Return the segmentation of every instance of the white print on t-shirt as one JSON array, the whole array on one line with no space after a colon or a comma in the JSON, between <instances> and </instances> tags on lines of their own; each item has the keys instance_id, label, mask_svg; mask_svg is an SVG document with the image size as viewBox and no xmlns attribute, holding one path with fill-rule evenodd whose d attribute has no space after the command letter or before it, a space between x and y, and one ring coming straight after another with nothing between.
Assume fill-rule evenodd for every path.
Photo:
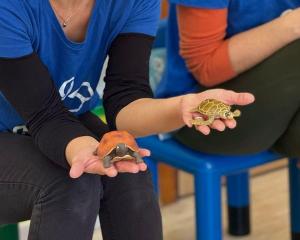
<instances>
[{"instance_id":1,"label":"white print on t-shirt","mask_svg":"<svg viewBox=\"0 0 300 240\"><path fill-rule=\"evenodd\" d=\"M19 126L15 126L12 130L13 133L19 134L26 135L28 134L28 130L26 126L25 125L21 125Z\"/></svg>"},{"instance_id":2,"label":"white print on t-shirt","mask_svg":"<svg viewBox=\"0 0 300 240\"><path fill-rule=\"evenodd\" d=\"M83 82L79 88L73 91L75 77L73 77L70 79L65 81L61 86L59 90L60 95L62 100L65 100L66 98L75 99L77 98L80 102L80 104L78 108L68 110L71 112L77 112L83 107L84 103L85 103L91 99L94 94L94 90L91 87L90 83L88 82ZM85 90L88 94L88 96L84 96L82 92Z\"/></svg>"}]
</instances>

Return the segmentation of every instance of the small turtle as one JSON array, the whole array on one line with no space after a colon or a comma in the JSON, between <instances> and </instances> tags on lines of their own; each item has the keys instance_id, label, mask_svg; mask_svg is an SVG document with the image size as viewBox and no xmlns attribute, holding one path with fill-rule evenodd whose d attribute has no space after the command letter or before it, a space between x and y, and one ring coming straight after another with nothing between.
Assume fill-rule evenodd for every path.
<instances>
[{"instance_id":1,"label":"small turtle","mask_svg":"<svg viewBox=\"0 0 300 240\"><path fill-rule=\"evenodd\" d=\"M110 168L112 163L123 160L134 160L138 163L144 162L138 152L139 148L133 136L126 131L112 131L105 134L102 138L99 144L97 151L98 156L103 160L103 164L105 168Z\"/></svg>"},{"instance_id":2,"label":"small turtle","mask_svg":"<svg viewBox=\"0 0 300 240\"><path fill-rule=\"evenodd\" d=\"M237 110L233 112L229 111L231 110L231 106L220 101L213 99L207 99L200 103L198 107L192 110L191 112L197 112L204 116L204 118L202 117L196 117L193 121L192 119L192 124L197 126L202 125L208 125L212 124L215 119L234 119L234 117L238 117L241 115L241 111Z\"/></svg>"}]
</instances>

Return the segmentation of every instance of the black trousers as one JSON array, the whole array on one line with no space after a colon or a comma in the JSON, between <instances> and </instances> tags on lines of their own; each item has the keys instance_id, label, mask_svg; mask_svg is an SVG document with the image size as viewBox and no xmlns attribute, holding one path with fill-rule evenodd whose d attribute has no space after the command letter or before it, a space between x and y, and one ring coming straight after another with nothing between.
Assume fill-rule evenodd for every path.
<instances>
[{"instance_id":1,"label":"black trousers","mask_svg":"<svg viewBox=\"0 0 300 240\"><path fill-rule=\"evenodd\" d=\"M250 106L244 107L239 107L242 111L242 116L237 118L238 124L237 128L233 130L227 130L222 133L214 131L208 136L204 136L195 130L184 127L175 134L176 139L187 146L202 152L218 154L229 154L233 155L238 154L255 153L272 148L277 151L289 157L300 157L300 62L300 41L296 41L282 49L266 60L248 71L229 81L216 87L240 91L252 92L256 98L256 102Z\"/></svg>"},{"instance_id":2,"label":"black trousers","mask_svg":"<svg viewBox=\"0 0 300 240\"><path fill-rule=\"evenodd\" d=\"M99 213L104 240L162 240L161 214L149 172L144 172L137 174L120 174L115 178L101 177L97 175L85 174L78 179L71 179L68 175L68 171L54 164L41 153L33 143L32 137L9 133L0 133L0 224L14 223L31 219L29 240L91 240L96 219ZM101 120L89 113L80 117L83 124L90 128L98 136L107 130L106 125L101 124Z\"/></svg>"}]
</instances>

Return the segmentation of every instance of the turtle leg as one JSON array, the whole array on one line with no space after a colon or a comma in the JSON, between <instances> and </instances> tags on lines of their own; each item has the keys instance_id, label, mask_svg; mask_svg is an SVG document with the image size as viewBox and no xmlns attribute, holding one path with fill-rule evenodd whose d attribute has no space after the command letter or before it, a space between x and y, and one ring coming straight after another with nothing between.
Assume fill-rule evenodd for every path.
<instances>
[{"instance_id":1,"label":"turtle leg","mask_svg":"<svg viewBox=\"0 0 300 240\"><path fill-rule=\"evenodd\" d=\"M241 111L240 110L236 110L233 112L233 116L236 117L240 117L241 115Z\"/></svg>"},{"instance_id":2,"label":"turtle leg","mask_svg":"<svg viewBox=\"0 0 300 240\"><path fill-rule=\"evenodd\" d=\"M197 117L191 121L192 124L198 126L207 126L213 123L214 119L215 119L214 116L208 116L210 117L206 120L205 120L201 117Z\"/></svg>"},{"instance_id":3,"label":"turtle leg","mask_svg":"<svg viewBox=\"0 0 300 240\"><path fill-rule=\"evenodd\" d=\"M103 164L104 168L110 168L112 164L111 165L111 161L113 158L109 155L108 155L104 157L103 160Z\"/></svg>"},{"instance_id":4,"label":"turtle leg","mask_svg":"<svg viewBox=\"0 0 300 240\"><path fill-rule=\"evenodd\" d=\"M137 152L133 152L132 155L136 160L136 163L143 163L144 161L141 157L139 153Z\"/></svg>"}]
</instances>

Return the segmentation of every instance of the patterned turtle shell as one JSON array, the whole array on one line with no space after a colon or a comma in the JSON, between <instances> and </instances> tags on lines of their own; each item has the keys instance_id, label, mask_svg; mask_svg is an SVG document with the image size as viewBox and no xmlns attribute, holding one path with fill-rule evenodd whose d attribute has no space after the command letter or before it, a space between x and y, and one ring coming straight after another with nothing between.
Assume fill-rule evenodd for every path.
<instances>
[{"instance_id":1,"label":"patterned turtle shell","mask_svg":"<svg viewBox=\"0 0 300 240\"><path fill-rule=\"evenodd\" d=\"M200 103L201 104L197 107L196 111L204 115L210 116L212 115L216 117L218 116L222 116L224 114L222 113L228 112L231 110L231 106L224 103L220 101L213 99L207 99Z\"/></svg>"},{"instance_id":2,"label":"patterned turtle shell","mask_svg":"<svg viewBox=\"0 0 300 240\"><path fill-rule=\"evenodd\" d=\"M235 112L231 112L231 106L220 101L213 99L207 99L200 103L198 107L192 110L192 112L197 112L204 116L199 116L192 120L192 124L197 126L200 125L208 125L212 124L214 120L219 118L224 119L232 119L235 117L239 117L242 113L238 110L233 111ZM207 119L202 118L205 116Z\"/></svg>"}]
</instances>

